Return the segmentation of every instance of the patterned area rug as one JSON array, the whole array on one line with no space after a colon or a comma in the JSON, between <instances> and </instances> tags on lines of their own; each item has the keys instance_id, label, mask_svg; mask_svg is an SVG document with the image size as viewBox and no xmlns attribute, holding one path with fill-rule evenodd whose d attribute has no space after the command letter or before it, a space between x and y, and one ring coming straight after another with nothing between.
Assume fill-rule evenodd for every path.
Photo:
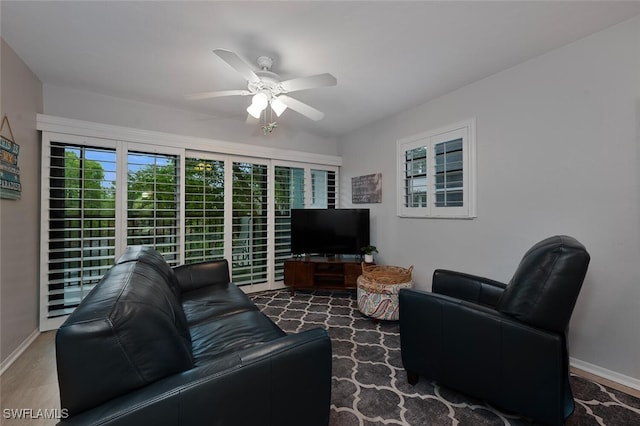
<instances>
[{"instance_id":1,"label":"patterned area rug","mask_svg":"<svg viewBox=\"0 0 640 426\"><path fill-rule=\"evenodd\" d=\"M332 341L333 364L332 397L330 424L335 426L412 425L533 425L529 419L502 412L484 403L421 378L416 386L409 385L401 362L399 327L398 322L377 322L358 312L355 294L331 292L297 292L293 298L286 289L250 295L257 306L286 332L293 333L311 328L322 327L328 330ZM640 425L640 400L628 395L576 376L571 376L572 387L576 401L576 410L565 424L573 426L598 425L603 426Z\"/></svg>"}]
</instances>

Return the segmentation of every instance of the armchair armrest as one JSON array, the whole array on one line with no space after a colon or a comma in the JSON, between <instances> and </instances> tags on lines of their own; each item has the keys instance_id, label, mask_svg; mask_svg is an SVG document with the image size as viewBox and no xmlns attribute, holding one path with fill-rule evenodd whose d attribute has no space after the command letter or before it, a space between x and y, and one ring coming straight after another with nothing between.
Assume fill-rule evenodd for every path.
<instances>
[{"instance_id":1,"label":"armchair armrest","mask_svg":"<svg viewBox=\"0 0 640 426\"><path fill-rule=\"evenodd\" d=\"M441 294L486 306L492 307L496 307L501 296L507 284L486 278L469 274L441 269L436 269L433 274L432 289L433 293Z\"/></svg>"},{"instance_id":2,"label":"armchair armrest","mask_svg":"<svg viewBox=\"0 0 640 426\"><path fill-rule=\"evenodd\" d=\"M207 286L214 285L227 285L230 281L229 268L227 259L222 260L208 261L178 266L173 268L180 288L181 292L186 292Z\"/></svg>"}]
</instances>

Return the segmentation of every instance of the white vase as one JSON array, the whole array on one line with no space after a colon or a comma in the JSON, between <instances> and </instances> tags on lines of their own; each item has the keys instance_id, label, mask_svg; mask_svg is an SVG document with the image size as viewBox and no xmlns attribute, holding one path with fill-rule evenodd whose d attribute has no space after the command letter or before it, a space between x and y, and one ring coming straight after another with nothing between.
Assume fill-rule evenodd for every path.
<instances>
[{"instance_id":1,"label":"white vase","mask_svg":"<svg viewBox=\"0 0 640 426\"><path fill-rule=\"evenodd\" d=\"M371 254L366 254L365 253L364 258L365 263L373 263L373 255Z\"/></svg>"}]
</instances>

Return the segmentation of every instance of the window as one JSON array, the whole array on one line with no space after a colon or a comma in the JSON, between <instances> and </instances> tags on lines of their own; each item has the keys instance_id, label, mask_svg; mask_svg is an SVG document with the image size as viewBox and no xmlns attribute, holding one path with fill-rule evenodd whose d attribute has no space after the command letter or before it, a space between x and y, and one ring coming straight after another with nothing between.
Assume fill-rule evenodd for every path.
<instances>
[{"instance_id":1,"label":"window","mask_svg":"<svg viewBox=\"0 0 640 426\"><path fill-rule=\"evenodd\" d=\"M335 177L335 172L326 170L319 170L311 169L311 193L310 208L336 208L335 199L335 186L336 182Z\"/></svg>"},{"instance_id":2,"label":"window","mask_svg":"<svg viewBox=\"0 0 640 426\"><path fill-rule=\"evenodd\" d=\"M98 282L128 245L147 245L161 252L170 265L221 259L228 259L232 279L248 293L278 287L283 278L284 260L290 257L290 212L292 208L311 208L311 193L318 207L335 207L338 157L254 147L247 151L246 145L194 140L173 135L120 128L86 123L79 127L72 127L77 123L45 116L42 131L42 219L40 295L40 329L47 330L58 327ZM67 127L64 133L46 131L47 119L54 121L56 130L62 121Z\"/></svg>"},{"instance_id":3,"label":"window","mask_svg":"<svg viewBox=\"0 0 640 426\"><path fill-rule=\"evenodd\" d=\"M185 263L193 263L208 260L218 260L224 258L225 179L224 166L224 161L201 158L187 158L185 169Z\"/></svg>"},{"instance_id":4,"label":"window","mask_svg":"<svg viewBox=\"0 0 640 426\"><path fill-rule=\"evenodd\" d=\"M153 247L162 254L170 265L175 266L179 263L179 232L178 223L179 219L178 168L177 163L178 157L173 155L153 154L137 152L130 152L128 156L127 181L127 245L144 245Z\"/></svg>"},{"instance_id":5,"label":"window","mask_svg":"<svg viewBox=\"0 0 640 426\"><path fill-rule=\"evenodd\" d=\"M116 153L114 149L95 148L59 143L52 143L49 149L50 169L48 190L48 246L44 247L47 258L47 291L43 298L43 308L48 318L55 318L69 314L98 282L115 261L116 209L115 197L116 165Z\"/></svg>"},{"instance_id":6,"label":"window","mask_svg":"<svg viewBox=\"0 0 640 426\"><path fill-rule=\"evenodd\" d=\"M275 253L275 280L284 280L284 261L291 257L291 209L305 207L305 202L304 198L305 192L305 172L304 168L298 167L278 166L274 167L275 191L275 245L274 249Z\"/></svg>"},{"instance_id":7,"label":"window","mask_svg":"<svg viewBox=\"0 0 640 426\"><path fill-rule=\"evenodd\" d=\"M233 161L232 197L233 201L232 218L232 253L231 272L233 281L238 285L258 284L267 281L267 186L267 165L247 162L237 162Z\"/></svg>"},{"instance_id":8,"label":"window","mask_svg":"<svg viewBox=\"0 0 640 426\"><path fill-rule=\"evenodd\" d=\"M397 141L398 173L398 215L402 217L473 218L476 214L475 179L475 120L465 122L435 131L427 132Z\"/></svg>"}]
</instances>

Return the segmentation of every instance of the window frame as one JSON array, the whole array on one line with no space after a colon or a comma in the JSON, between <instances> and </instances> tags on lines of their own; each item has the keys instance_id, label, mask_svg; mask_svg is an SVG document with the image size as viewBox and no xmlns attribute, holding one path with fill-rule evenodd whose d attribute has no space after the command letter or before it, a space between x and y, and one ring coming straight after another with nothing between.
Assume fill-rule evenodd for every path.
<instances>
[{"instance_id":1,"label":"window frame","mask_svg":"<svg viewBox=\"0 0 640 426\"><path fill-rule=\"evenodd\" d=\"M475 118L467 120L396 140L397 154L397 216L403 218L471 219L477 217L476 184L476 153ZM436 145L457 140L462 139L462 177L463 187L462 206L437 206L435 201L438 190L436 186ZM407 166L406 152L424 147L426 154L426 165L424 174L426 181L426 206L408 206L406 200L407 194L406 190L409 179L406 174Z\"/></svg>"}]
</instances>

